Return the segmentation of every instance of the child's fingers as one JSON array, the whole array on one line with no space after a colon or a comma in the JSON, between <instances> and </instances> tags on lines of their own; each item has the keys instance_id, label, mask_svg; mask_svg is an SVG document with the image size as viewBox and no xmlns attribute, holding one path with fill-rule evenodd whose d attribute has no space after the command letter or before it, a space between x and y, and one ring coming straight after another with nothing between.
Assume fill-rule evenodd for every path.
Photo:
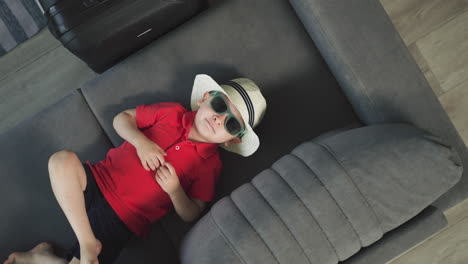
<instances>
[{"instance_id":1,"label":"child's fingers","mask_svg":"<svg viewBox=\"0 0 468 264\"><path fill-rule=\"evenodd\" d=\"M152 156L151 159L151 161L154 165L154 169L152 170L156 170L160 165L158 159L156 157Z\"/></svg>"},{"instance_id":2,"label":"child's fingers","mask_svg":"<svg viewBox=\"0 0 468 264\"><path fill-rule=\"evenodd\" d=\"M156 148L159 152L164 153L164 149L159 146L160 145L155 144L156 146Z\"/></svg>"},{"instance_id":3,"label":"child's fingers","mask_svg":"<svg viewBox=\"0 0 468 264\"><path fill-rule=\"evenodd\" d=\"M159 160L160 164L163 165L165 164L165 160L164 159L163 154L160 153L156 155L158 160Z\"/></svg>"},{"instance_id":4,"label":"child's fingers","mask_svg":"<svg viewBox=\"0 0 468 264\"><path fill-rule=\"evenodd\" d=\"M144 168L148 171L149 171L149 169L146 163L146 161L141 159L141 163Z\"/></svg>"},{"instance_id":5,"label":"child's fingers","mask_svg":"<svg viewBox=\"0 0 468 264\"><path fill-rule=\"evenodd\" d=\"M159 173L157 173L155 179L156 177L157 182L161 184L163 181L163 179Z\"/></svg>"},{"instance_id":6,"label":"child's fingers","mask_svg":"<svg viewBox=\"0 0 468 264\"><path fill-rule=\"evenodd\" d=\"M166 177L170 176L169 175L168 176L169 172L167 168L162 166L159 168L159 170L162 176Z\"/></svg>"},{"instance_id":7,"label":"child's fingers","mask_svg":"<svg viewBox=\"0 0 468 264\"><path fill-rule=\"evenodd\" d=\"M156 170L156 167L153 161L153 160L150 159L152 158L147 158L147 163L149 168L150 167L152 171Z\"/></svg>"},{"instance_id":8,"label":"child's fingers","mask_svg":"<svg viewBox=\"0 0 468 264\"><path fill-rule=\"evenodd\" d=\"M174 167L169 163L167 161L165 164L166 166L169 170L171 174L176 174Z\"/></svg>"}]
</instances>

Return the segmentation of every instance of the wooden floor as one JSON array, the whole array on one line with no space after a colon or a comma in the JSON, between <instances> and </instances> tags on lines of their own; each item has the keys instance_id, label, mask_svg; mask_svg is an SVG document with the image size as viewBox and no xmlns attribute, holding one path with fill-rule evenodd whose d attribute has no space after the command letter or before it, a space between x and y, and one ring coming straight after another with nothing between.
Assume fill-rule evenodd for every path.
<instances>
[{"instance_id":1,"label":"wooden floor","mask_svg":"<svg viewBox=\"0 0 468 264\"><path fill-rule=\"evenodd\" d=\"M465 201L446 211L445 214L448 220L448 226L443 229L426 240L420 243L400 256L389 262L386 264L464 264L468 263L468 200Z\"/></svg>"},{"instance_id":2,"label":"wooden floor","mask_svg":"<svg viewBox=\"0 0 468 264\"><path fill-rule=\"evenodd\" d=\"M468 8L468 0L380 0L410 51L431 85L433 89L464 141L468 146ZM444 212L449 222L447 227L387 264L468 264L468 200Z\"/></svg>"},{"instance_id":3,"label":"wooden floor","mask_svg":"<svg viewBox=\"0 0 468 264\"><path fill-rule=\"evenodd\" d=\"M466 115L468 109L468 0L380 0L407 46L431 85L464 141L468 145L468 119Z\"/></svg>"}]
</instances>

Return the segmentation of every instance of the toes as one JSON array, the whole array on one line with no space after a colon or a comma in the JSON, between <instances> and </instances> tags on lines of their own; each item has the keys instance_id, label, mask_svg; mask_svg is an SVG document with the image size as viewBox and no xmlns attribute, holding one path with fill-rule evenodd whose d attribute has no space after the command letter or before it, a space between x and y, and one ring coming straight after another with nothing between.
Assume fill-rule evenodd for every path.
<instances>
[{"instance_id":1,"label":"toes","mask_svg":"<svg viewBox=\"0 0 468 264\"><path fill-rule=\"evenodd\" d=\"M4 264L10 264L13 262L10 262L9 258L2 263Z\"/></svg>"},{"instance_id":2,"label":"toes","mask_svg":"<svg viewBox=\"0 0 468 264\"><path fill-rule=\"evenodd\" d=\"M15 252L11 254L10 255L7 263L13 264L20 263L27 263L31 262L32 256L33 255L29 252Z\"/></svg>"},{"instance_id":3,"label":"toes","mask_svg":"<svg viewBox=\"0 0 468 264\"><path fill-rule=\"evenodd\" d=\"M8 261L13 263L18 254L19 253L13 253L9 255L8 260Z\"/></svg>"},{"instance_id":4,"label":"toes","mask_svg":"<svg viewBox=\"0 0 468 264\"><path fill-rule=\"evenodd\" d=\"M16 257L16 253L11 253L13 254L10 254L8 258L4 263L5 264L13 264Z\"/></svg>"},{"instance_id":5,"label":"toes","mask_svg":"<svg viewBox=\"0 0 468 264\"><path fill-rule=\"evenodd\" d=\"M31 250L33 252L52 252L52 246L51 244L46 242L41 242L43 243L40 243Z\"/></svg>"}]
</instances>

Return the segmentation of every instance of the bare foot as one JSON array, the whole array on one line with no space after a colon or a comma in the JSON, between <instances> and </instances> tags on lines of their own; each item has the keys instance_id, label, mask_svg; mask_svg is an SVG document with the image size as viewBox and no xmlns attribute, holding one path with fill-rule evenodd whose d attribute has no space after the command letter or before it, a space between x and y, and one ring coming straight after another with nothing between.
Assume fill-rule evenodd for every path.
<instances>
[{"instance_id":1,"label":"bare foot","mask_svg":"<svg viewBox=\"0 0 468 264\"><path fill-rule=\"evenodd\" d=\"M29 251L27 252L16 252L12 253L9 257L4 263L5 264L37 264L41 263L60 264L66 263L66 260L60 258L54 255L53 256L52 246L48 243L44 242L39 244Z\"/></svg>"},{"instance_id":2,"label":"bare foot","mask_svg":"<svg viewBox=\"0 0 468 264\"><path fill-rule=\"evenodd\" d=\"M102 250L102 246L101 242L97 239L94 239L96 240L88 243L84 243L80 245L80 264L97 264L98 262L98 256Z\"/></svg>"}]
</instances>

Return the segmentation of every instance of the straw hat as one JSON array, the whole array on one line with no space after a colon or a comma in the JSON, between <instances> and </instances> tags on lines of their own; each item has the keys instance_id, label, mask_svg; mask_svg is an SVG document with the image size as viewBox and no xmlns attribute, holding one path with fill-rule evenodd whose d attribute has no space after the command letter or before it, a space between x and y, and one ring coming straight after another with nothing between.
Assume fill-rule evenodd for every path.
<instances>
[{"instance_id":1,"label":"straw hat","mask_svg":"<svg viewBox=\"0 0 468 264\"><path fill-rule=\"evenodd\" d=\"M201 99L206 91L219 91L226 95L235 106L240 113L246 125L246 130L241 143L233 144L227 147L221 144L221 147L228 151L230 151L241 155L245 157L249 156L257 150L260 144L259 138L253 130L260 122L264 116L267 104L266 101L257 85L249 79L245 78L237 78L220 85L209 76L205 74L198 74L195 78L191 98L191 105L192 111L198 110L197 101Z\"/></svg>"}]
</instances>

